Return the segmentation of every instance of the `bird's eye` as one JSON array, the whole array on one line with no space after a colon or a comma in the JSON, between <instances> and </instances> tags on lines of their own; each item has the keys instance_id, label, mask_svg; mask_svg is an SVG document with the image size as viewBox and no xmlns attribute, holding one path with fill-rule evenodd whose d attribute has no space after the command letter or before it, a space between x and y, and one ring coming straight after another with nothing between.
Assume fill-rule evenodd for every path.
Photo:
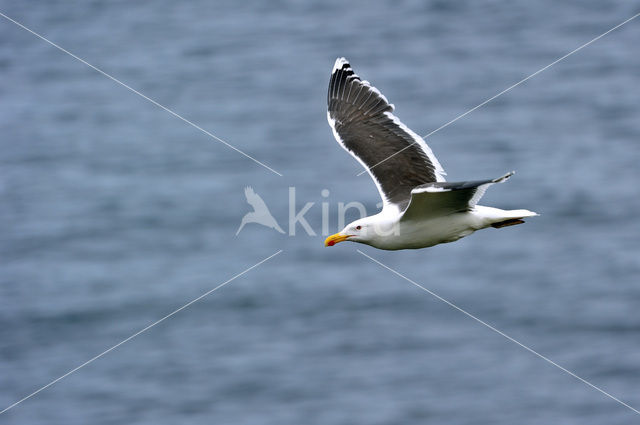
<instances>
[{"instance_id":1,"label":"bird's eye","mask_svg":"<svg viewBox=\"0 0 640 425\"><path fill-rule=\"evenodd\" d=\"M357 227L356 225L356 230L361 230L362 226L358 225Z\"/></svg>"}]
</instances>

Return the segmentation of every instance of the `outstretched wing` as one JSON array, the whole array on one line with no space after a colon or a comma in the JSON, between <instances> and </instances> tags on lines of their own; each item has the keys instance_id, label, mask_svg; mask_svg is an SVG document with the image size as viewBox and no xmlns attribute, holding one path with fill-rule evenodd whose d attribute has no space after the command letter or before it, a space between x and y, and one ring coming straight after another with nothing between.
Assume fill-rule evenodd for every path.
<instances>
[{"instance_id":1,"label":"outstretched wing","mask_svg":"<svg viewBox=\"0 0 640 425\"><path fill-rule=\"evenodd\" d=\"M477 181L455 182L439 182L424 184L413 189L411 193L411 201L401 217L401 221L413 220L419 220L430 217L449 215L453 213L468 211L472 209L484 194L487 188L493 184L503 182L509 178L515 172L510 172L496 179Z\"/></svg>"},{"instance_id":2,"label":"outstretched wing","mask_svg":"<svg viewBox=\"0 0 640 425\"><path fill-rule=\"evenodd\" d=\"M445 173L435 156L422 138L407 127L392 113L394 108L379 90L359 78L345 58L338 58L335 63L331 76L328 92L328 120L337 141L365 167L374 181L382 198L385 207L392 204L403 211L411 199L411 192L414 187L429 182L443 182Z\"/></svg>"}]
</instances>

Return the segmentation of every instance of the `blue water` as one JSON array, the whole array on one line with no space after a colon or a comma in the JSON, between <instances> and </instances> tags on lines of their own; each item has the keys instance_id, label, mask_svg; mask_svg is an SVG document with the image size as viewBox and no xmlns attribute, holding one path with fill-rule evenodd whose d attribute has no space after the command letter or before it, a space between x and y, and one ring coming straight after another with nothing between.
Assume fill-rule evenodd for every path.
<instances>
[{"instance_id":1,"label":"blue water","mask_svg":"<svg viewBox=\"0 0 640 425\"><path fill-rule=\"evenodd\" d=\"M640 189L640 54L640 20L633 21L427 139L452 180L491 178L513 169L518 173L508 183L490 188L483 204L535 210L542 215L516 227L484 230L455 243L417 251L384 252L353 243L323 248L321 202L329 204L330 231L337 231L337 202L361 201L372 212L379 199L373 183L334 141L325 118L326 87L334 59L344 55L396 105L396 113L415 131L424 135L638 12L631 2L422 2L243 2L0 2L2 12L282 173L279 177L1 17L0 18L0 410L13 403L282 248L282 253L1 415L0 423L19 424L494 424L640 424L640 416L359 254L357 248L636 408L640 408ZM288 187L296 187L297 211L307 202L315 202L306 217L317 234L311 237L298 225L295 238L251 223L236 237L241 217L250 210L242 190L249 184L262 196L283 228L288 229Z\"/></svg>"}]
</instances>

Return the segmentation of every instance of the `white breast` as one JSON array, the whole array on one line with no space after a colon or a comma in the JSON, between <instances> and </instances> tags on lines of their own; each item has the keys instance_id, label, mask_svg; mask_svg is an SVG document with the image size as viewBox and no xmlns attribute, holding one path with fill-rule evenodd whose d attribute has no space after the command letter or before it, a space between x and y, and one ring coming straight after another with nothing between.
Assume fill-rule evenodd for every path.
<instances>
[{"instance_id":1,"label":"white breast","mask_svg":"<svg viewBox=\"0 0 640 425\"><path fill-rule=\"evenodd\" d=\"M414 221L404 221L397 223L394 232L382 235L378 235L370 240L369 244L377 248L390 250L405 249L415 249L433 246L442 243L452 242L470 234L486 225L476 215L466 213L458 213L426 220Z\"/></svg>"}]
</instances>

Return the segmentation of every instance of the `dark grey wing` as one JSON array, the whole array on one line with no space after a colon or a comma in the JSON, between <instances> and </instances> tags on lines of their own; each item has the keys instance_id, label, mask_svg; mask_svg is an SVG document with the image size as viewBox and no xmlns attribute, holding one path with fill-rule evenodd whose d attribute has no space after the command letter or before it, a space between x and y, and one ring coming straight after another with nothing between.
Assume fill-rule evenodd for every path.
<instances>
[{"instance_id":1,"label":"dark grey wing","mask_svg":"<svg viewBox=\"0 0 640 425\"><path fill-rule=\"evenodd\" d=\"M419 220L430 217L443 216L458 212L463 212L472 210L480 199L484 194L487 188L493 184L503 182L515 173L511 172L497 179L461 182L438 182L425 184L414 188L411 193L411 200L400 221L415 220Z\"/></svg>"},{"instance_id":2,"label":"dark grey wing","mask_svg":"<svg viewBox=\"0 0 640 425\"><path fill-rule=\"evenodd\" d=\"M380 92L366 81L362 81L355 73L345 58L337 59L332 72L328 92L328 120L337 141L365 167L376 184L385 205L395 204L401 211L408 205L413 187L429 182L444 182L444 171L430 149L421 137L409 129L392 113L394 108Z\"/></svg>"}]
</instances>

